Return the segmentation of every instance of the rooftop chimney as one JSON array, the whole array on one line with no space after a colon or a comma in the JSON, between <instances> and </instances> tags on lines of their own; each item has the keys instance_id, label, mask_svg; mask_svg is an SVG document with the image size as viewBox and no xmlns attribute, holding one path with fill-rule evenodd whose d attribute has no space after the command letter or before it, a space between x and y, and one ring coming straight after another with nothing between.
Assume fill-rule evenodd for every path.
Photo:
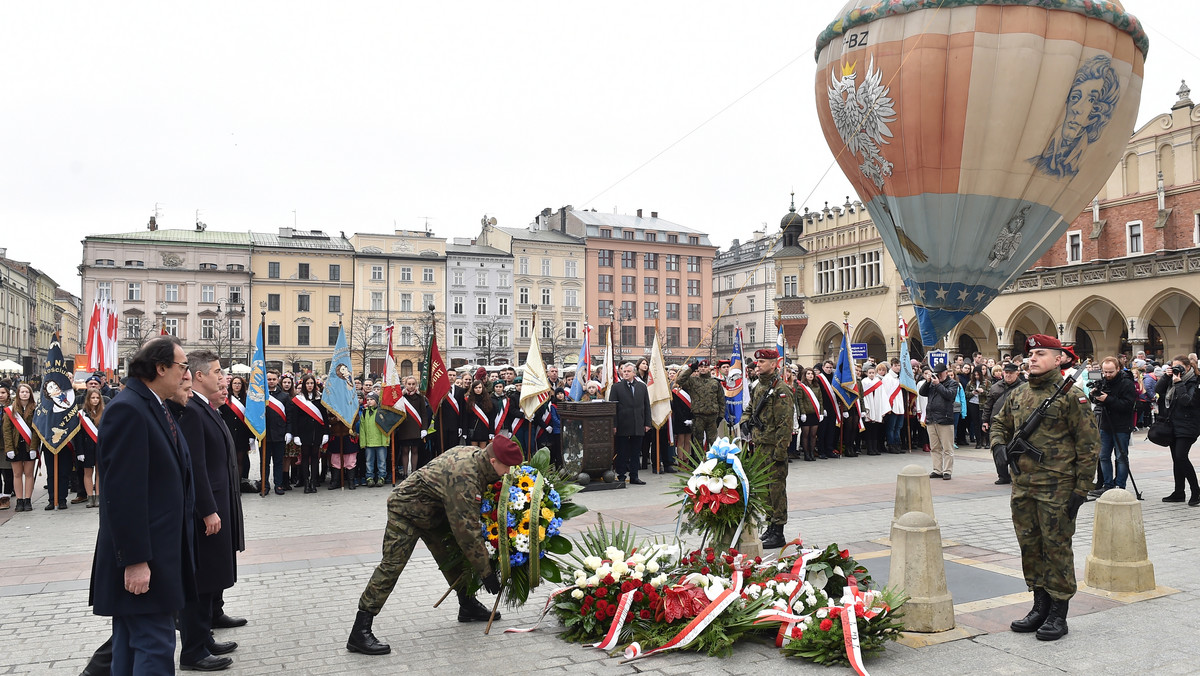
<instances>
[{"instance_id":1,"label":"rooftop chimney","mask_svg":"<svg viewBox=\"0 0 1200 676\"><path fill-rule=\"evenodd\" d=\"M651 214L651 218L657 219L658 217L658 212L656 211L652 211Z\"/></svg>"},{"instance_id":2,"label":"rooftop chimney","mask_svg":"<svg viewBox=\"0 0 1200 676\"><path fill-rule=\"evenodd\" d=\"M637 218L642 218L643 211L640 207L636 212Z\"/></svg>"}]
</instances>

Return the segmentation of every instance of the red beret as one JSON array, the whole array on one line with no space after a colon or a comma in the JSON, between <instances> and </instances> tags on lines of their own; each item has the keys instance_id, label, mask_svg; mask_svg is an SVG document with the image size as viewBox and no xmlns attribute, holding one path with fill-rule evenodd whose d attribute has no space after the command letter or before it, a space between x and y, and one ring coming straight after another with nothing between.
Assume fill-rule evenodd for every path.
<instances>
[{"instance_id":1,"label":"red beret","mask_svg":"<svg viewBox=\"0 0 1200 676\"><path fill-rule=\"evenodd\" d=\"M710 366L710 362L706 359L701 359L703 360L699 360L698 365L700 367L706 367Z\"/></svg>"},{"instance_id":2,"label":"red beret","mask_svg":"<svg viewBox=\"0 0 1200 676\"><path fill-rule=\"evenodd\" d=\"M506 465L513 466L521 465L524 459L521 449L510 437L503 435L497 435L492 441L491 447L495 458L499 461Z\"/></svg>"},{"instance_id":3,"label":"red beret","mask_svg":"<svg viewBox=\"0 0 1200 676\"><path fill-rule=\"evenodd\" d=\"M778 359L779 355L777 350L770 348L758 349L754 354L755 359Z\"/></svg>"},{"instance_id":4,"label":"red beret","mask_svg":"<svg viewBox=\"0 0 1200 676\"><path fill-rule=\"evenodd\" d=\"M1025 342L1024 350L1026 354L1030 353L1033 349L1056 349L1061 351L1069 360L1067 366L1074 363L1078 359L1072 349L1063 345L1057 338L1043 334L1035 334L1027 338Z\"/></svg>"},{"instance_id":5,"label":"red beret","mask_svg":"<svg viewBox=\"0 0 1200 676\"><path fill-rule=\"evenodd\" d=\"M487 377L487 373L486 368L481 366L476 371L474 375L474 380L482 381L486 381Z\"/></svg>"}]
</instances>

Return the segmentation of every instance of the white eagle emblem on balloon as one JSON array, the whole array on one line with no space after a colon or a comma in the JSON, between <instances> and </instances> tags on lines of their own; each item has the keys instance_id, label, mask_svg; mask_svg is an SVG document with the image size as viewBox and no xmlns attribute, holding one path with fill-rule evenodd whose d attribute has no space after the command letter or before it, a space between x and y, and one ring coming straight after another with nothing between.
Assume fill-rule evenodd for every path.
<instances>
[{"instance_id":1,"label":"white eagle emblem on balloon","mask_svg":"<svg viewBox=\"0 0 1200 676\"><path fill-rule=\"evenodd\" d=\"M887 125L897 119L893 100L889 95L889 88L881 84L881 71L874 69L872 58L862 84L856 86L855 63L842 65L840 80L835 72L832 76L833 84L828 90L830 108L835 126L842 140L851 153L857 157L861 154L863 161L859 168L863 175L872 181L878 189L883 187L885 177L892 176L893 164L885 159L880 152L880 146L889 142L883 137L893 137Z\"/></svg>"}]
</instances>

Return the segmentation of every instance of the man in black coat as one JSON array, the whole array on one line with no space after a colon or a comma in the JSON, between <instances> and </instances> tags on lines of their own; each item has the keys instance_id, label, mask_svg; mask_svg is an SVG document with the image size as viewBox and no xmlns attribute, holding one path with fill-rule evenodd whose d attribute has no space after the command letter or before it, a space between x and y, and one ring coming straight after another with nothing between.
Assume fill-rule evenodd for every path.
<instances>
[{"instance_id":1,"label":"man in black coat","mask_svg":"<svg viewBox=\"0 0 1200 676\"><path fill-rule=\"evenodd\" d=\"M160 336L146 342L130 362L128 386L108 404L98 432L97 466L104 486L89 598L94 614L113 617L112 674L174 673L175 630L173 616L195 593L192 516L194 497L189 448L164 403L190 382L184 351L175 336Z\"/></svg>"},{"instance_id":2,"label":"man in black coat","mask_svg":"<svg viewBox=\"0 0 1200 676\"><path fill-rule=\"evenodd\" d=\"M287 429L286 409L291 397L279 387L280 374L272 369L267 374L269 397L266 413L266 431L259 450L274 468L275 490L276 495L283 495L286 490L290 490L290 485L284 471L284 463ZM268 494L270 486L268 478L268 462L264 460L262 464L261 493L264 497Z\"/></svg>"},{"instance_id":3,"label":"man in black coat","mask_svg":"<svg viewBox=\"0 0 1200 676\"><path fill-rule=\"evenodd\" d=\"M1137 402L1137 393L1133 377L1129 371L1121 368L1118 359L1106 356L1101 363L1101 380L1096 381L1089 396L1096 405L1101 443L1099 466L1103 482L1088 494L1092 497L1100 497L1104 492L1113 488L1125 488L1129 473L1128 452L1134 420L1134 412Z\"/></svg>"},{"instance_id":4,"label":"man in black coat","mask_svg":"<svg viewBox=\"0 0 1200 676\"><path fill-rule=\"evenodd\" d=\"M198 350L188 355L193 395L180 419L180 428L191 452L196 491L194 517L197 534L196 549L197 570L196 575L197 599L187 603L180 615L181 651L180 666L190 670L214 670L227 668L232 662L231 658L221 656L237 648L236 642L216 643L211 632L216 597L236 582L236 552L244 550L244 531L236 459L232 437L216 409L225 402L226 396L218 355L208 350Z\"/></svg>"},{"instance_id":5,"label":"man in black coat","mask_svg":"<svg viewBox=\"0 0 1200 676\"><path fill-rule=\"evenodd\" d=\"M627 472L630 484L642 485L646 483L638 478L638 472L641 465L641 451L644 435L649 432L652 418L650 402L646 385L635 378L635 369L633 364L627 362L621 366L621 380L613 384L610 390L609 400L618 403L615 424L613 429L616 452L615 470L620 480L624 481Z\"/></svg>"}]
</instances>

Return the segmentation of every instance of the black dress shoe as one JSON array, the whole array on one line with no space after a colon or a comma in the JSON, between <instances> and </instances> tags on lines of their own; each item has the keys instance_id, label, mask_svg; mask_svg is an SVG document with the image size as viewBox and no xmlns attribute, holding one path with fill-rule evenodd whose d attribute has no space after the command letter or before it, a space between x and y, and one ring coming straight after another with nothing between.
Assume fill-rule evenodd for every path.
<instances>
[{"instance_id":1,"label":"black dress shoe","mask_svg":"<svg viewBox=\"0 0 1200 676\"><path fill-rule=\"evenodd\" d=\"M232 617L226 614L221 615L213 618L212 623L212 628L232 628L244 626L248 623L246 618L238 618Z\"/></svg>"},{"instance_id":2,"label":"black dress shoe","mask_svg":"<svg viewBox=\"0 0 1200 676\"><path fill-rule=\"evenodd\" d=\"M189 664L181 662L179 667L184 671L218 671L226 669L233 663L232 658L210 655L195 663Z\"/></svg>"},{"instance_id":3,"label":"black dress shoe","mask_svg":"<svg viewBox=\"0 0 1200 676\"><path fill-rule=\"evenodd\" d=\"M216 642L212 643L207 646L208 651L213 655L224 655L232 652L238 648L238 643L234 641L230 641L228 642Z\"/></svg>"},{"instance_id":4,"label":"black dress shoe","mask_svg":"<svg viewBox=\"0 0 1200 676\"><path fill-rule=\"evenodd\" d=\"M461 597L458 615L458 622L464 622L487 621L490 619L501 620L501 614L496 612L493 619L491 612L481 603L475 597Z\"/></svg>"},{"instance_id":5,"label":"black dress shoe","mask_svg":"<svg viewBox=\"0 0 1200 676\"><path fill-rule=\"evenodd\" d=\"M629 483L635 485L645 485L645 482L641 480L638 478L633 478L629 480Z\"/></svg>"},{"instance_id":6,"label":"black dress shoe","mask_svg":"<svg viewBox=\"0 0 1200 676\"><path fill-rule=\"evenodd\" d=\"M1011 484L1011 479L998 479L993 483L996 485L1006 485Z\"/></svg>"}]
</instances>

